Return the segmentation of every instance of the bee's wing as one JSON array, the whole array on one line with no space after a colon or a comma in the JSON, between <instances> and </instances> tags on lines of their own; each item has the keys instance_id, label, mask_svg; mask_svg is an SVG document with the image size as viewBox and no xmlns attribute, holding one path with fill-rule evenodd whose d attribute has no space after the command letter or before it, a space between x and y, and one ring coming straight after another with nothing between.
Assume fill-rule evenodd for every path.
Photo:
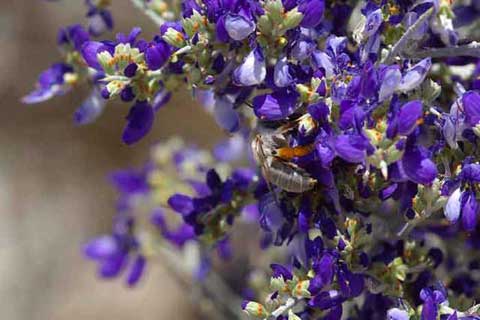
<instances>
[{"instance_id":1,"label":"bee's wing","mask_svg":"<svg viewBox=\"0 0 480 320\"><path fill-rule=\"evenodd\" d=\"M279 201L271 183L270 182L271 178L269 174L269 166L272 166L273 157L266 155L263 146L261 138L257 136L254 141L255 145L254 146L254 152L257 159L261 167L261 171L266 183L269 190L274 197L276 204L280 205Z\"/></svg>"}]
</instances>

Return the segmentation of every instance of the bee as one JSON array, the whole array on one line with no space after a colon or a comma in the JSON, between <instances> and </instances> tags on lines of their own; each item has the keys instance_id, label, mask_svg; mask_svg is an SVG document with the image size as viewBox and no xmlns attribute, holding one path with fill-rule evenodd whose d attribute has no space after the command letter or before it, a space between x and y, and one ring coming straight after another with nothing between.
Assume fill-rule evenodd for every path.
<instances>
[{"instance_id":1,"label":"bee","mask_svg":"<svg viewBox=\"0 0 480 320\"><path fill-rule=\"evenodd\" d=\"M272 132L259 133L255 137L252 142L251 146L256 162L261 166L263 175L267 182L273 184L286 191L296 193L301 193L312 189L316 185L317 180L313 178L303 169L290 161L294 158L307 155L313 151L314 147L313 145L290 147L285 133L292 129L289 127L282 127Z\"/></svg>"}]
</instances>

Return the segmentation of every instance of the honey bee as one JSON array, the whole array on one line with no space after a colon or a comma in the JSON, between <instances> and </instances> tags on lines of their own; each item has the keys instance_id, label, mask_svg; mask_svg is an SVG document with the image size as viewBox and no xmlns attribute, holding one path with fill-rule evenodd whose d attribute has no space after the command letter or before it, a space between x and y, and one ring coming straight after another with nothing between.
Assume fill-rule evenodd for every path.
<instances>
[{"instance_id":1,"label":"honey bee","mask_svg":"<svg viewBox=\"0 0 480 320\"><path fill-rule=\"evenodd\" d=\"M292 129L288 126L285 126L271 132L258 133L253 140L251 146L256 162L261 166L263 175L267 182L277 186L286 191L296 193L301 193L312 189L316 185L317 180L313 178L304 170L291 161L293 158L307 155L312 152L314 148L313 144L304 146L300 146L290 147L288 143L288 139L285 134Z\"/></svg>"}]
</instances>

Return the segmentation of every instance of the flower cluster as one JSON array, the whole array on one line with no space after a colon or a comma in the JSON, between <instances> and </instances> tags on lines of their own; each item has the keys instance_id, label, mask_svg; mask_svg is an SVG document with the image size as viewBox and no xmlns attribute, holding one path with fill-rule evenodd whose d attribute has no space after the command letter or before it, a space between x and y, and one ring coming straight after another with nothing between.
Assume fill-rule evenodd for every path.
<instances>
[{"instance_id":1,"label":"flower cluster","mask_svg":"<svg viewBox=\"0 0 480 320\"><path fill-rule=\"evenodd\" d=\"M77 125L91 123L102 113L107 101L117 99L131 104L122 138L127 145L137 142L151 130L157 112L181 86L188 88L231 139L216 146L212 153L171 142L154 148L152 158L142 170L117 172L112 178L121 195L112 234L95 239L84 247L86 255L98 262L101 276L113 277L128 269L127 284L134 285L139 279L147 262L169 243L180 250L193 243L201 254L191 272L208 284L208 270L222 271L210 254L215 250L222 259L253 255L244 248L234 250L233 233L247 223L260 226L248 231L260 240L256 255L266 257L262 263L247 262L238 276L227 285L246 298L240 307L251 317L262 319L391 319L395 320L480 319L478 310L480 257L475 252L480 246L480 166L477 148L480 136L480 45L476 42L480 18L478 1L416 0L262 0L183 0L180 4L152 1L132 1L160 26L153 39L142 39L138 27L111 40L97 40L99 34L113 25L104 1L88 1L90 27L75 25L60 30L58 41L64 59L41 74L36 90L23 98L25 103L37 103L68 91L79 83L87 83L93 92L74 114ZM213 299L220 309L237 310ZM170 216L179 220L177 228L171 228ZM208 296L220 299L225 295L212 294Z\"/></svg>"}]
</instances>

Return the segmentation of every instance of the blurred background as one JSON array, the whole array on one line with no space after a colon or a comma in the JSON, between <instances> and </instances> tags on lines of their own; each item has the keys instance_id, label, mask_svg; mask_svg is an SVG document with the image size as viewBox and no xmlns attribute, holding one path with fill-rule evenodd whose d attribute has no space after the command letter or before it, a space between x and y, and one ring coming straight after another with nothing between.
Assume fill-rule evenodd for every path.
<instances>
[{"instance_id":1,"label":"blurred background","mask_svg":"<svg viewBox=\"0 0 480 320\"><path fill-rule=\"evenodd\" d=\"M131 147L122 144L121 136L128 105L110 104L102 117L95 124L84 127L75 127L72 122L73 112L86 95L86 91L79 90L39 105L28 106L20 104L19 99L33 87L39 73L60 57L55 45L57 28L76 22L85 22L83 0L64 0L58 3L34 0L0 0L0 71L0 99L4 112L0 117L0 319L18 320L97 319L191 319L196 311L189 309L185 294L161 265L149 265L146 275L136 289L127 289L121 280L103 281L97 279L94 264L82 258L80 248L90 237L109 231L116 195L107 180L107 174L116 169L139 166L147 159L150 144L174 134L182 135L187 141L209 147L222 136L212 121L190 98L188 94L177 94L168 107L159 112L153 130L145 139ZM113 10L117 31L128 32L135 24L144 27L144 36L149 37L156 28L126 0L115 0Z\"/></svg>"}]
</instances>

